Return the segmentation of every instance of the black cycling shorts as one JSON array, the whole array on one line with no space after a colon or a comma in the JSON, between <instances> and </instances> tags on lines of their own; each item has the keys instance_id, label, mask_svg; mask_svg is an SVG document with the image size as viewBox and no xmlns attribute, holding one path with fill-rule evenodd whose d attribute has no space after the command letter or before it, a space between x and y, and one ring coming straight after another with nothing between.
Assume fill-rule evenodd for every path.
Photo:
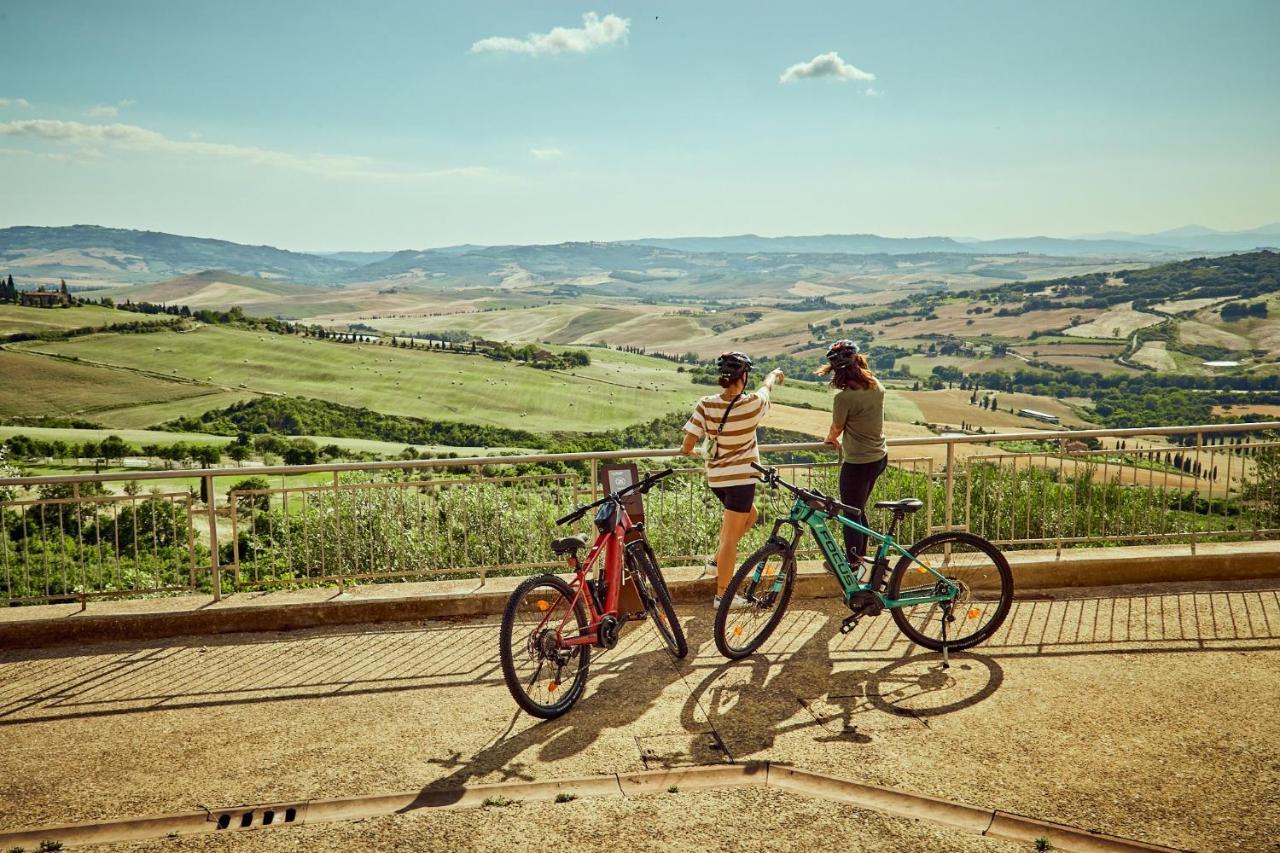
<instances>
[{"instance_id":1,"label":"black cycling shorts","mask_svg":"<svg viewBox=\"0 0 1280 853\"><path fill-rule=\"evenodd\" d=\"M756 484L755 483L723 487L710 487L725 509L735 512L745 513L750 512L753 506Z\"/></svg>"}]
</instances>

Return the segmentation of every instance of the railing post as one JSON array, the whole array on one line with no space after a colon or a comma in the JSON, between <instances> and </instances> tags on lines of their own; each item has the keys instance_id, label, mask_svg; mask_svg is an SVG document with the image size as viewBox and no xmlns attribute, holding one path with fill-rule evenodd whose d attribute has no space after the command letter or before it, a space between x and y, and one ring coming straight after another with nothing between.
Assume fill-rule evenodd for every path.
<instances>
[{"instance_id":1,"label":"railing post","mask_svg":"<svg viewBox=\"0 0 1280 853\"><path fill-rule=\"evenodd\" d=\"M340 480L340 473L336 469L333 473L333 498L335 529L335 561L336 579L340 596L345 593L345 587L342 570L341 521Z\"/></svg>"},{"instance_id":2,"label":"railing post","mask_svg":"<svg viewBox=\"0 0 1280 853\"><path fill-rule=\"evenodd\" d=\"M946 461L944 503L944 529L948 531L952 530L953 517L954 479L955 444L952 440L946 443Z\"/></svg>"},{"instance_id":3,"label":"railing post","mask_svg":"<svg viewBox=\"0 0 1280 853\"><path fill-rule=\"evenodd\" d=\"M212 475L206 475L204 479L211 558L211 582L214 601L220 601L222 597L220 560L216 513L216 501L214 487L214 479Z\"/></svg>"},{"instance_id":4,"label":"railing post","mask_svg":"<svg viewBox=\"0 0 1280 853\"><path fill-rule=\"evenodd\" d=\"M1198 514L1196 510L1200 495L1198 479L1193 473L1192 480L1193 504L1190 545L1191 555L1196 555L1197 534L1196 529L1197 524L1194 520L1194 516ZM1203 444L1203 432L1196 432L1194 463L1199 462ZM1206 507L1206 520L1210 517L1212 506L1210 499Z\"/></svg>"},{"instance_id":5,"label":"railing post","mask_svg":"<svg viewBox=\"0 0 1280 853\"><path fill-rule=\"evenodd\" d=\"M592 458L590 461L590 479L591 499L593 502L598 499L598 459Z\"/></svg>"},{"instance_id":6,"label":"railing post","mask_svg":"<svg viewBox=\"0 0 1280 853\"><path fill-rule=\"evenodd\" d=\"M1058 502L1057 513L1054 523L1056 531L1056 559L1062 559L1062 532L1064 520L1065 473L1066 439L1059 439L1058 446L1059 465L1057 483Z\"/></svg>"}]
</instances>

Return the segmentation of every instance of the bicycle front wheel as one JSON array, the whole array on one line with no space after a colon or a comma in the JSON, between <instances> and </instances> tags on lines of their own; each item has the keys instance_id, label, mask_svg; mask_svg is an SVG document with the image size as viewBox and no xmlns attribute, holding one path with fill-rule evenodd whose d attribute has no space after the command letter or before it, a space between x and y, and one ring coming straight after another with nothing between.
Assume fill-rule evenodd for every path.
<instances>
[{"instance_id":1,"label":"bicycle front wheel","mask_svg":"<svg viewBox=\"0 0 1280 853\"><path fill-rule=\"evenodd\" d=\"M940 594L946 585L918 563L928 566L959 587L955 598L949 601L907 605L892 610L892 616L899 628L912 642L934 651L966 649L985 641L997 631L1007 616L1013 598L1013 580L1007 559L996 546L977 535L961 531L950 531L926 537L908 549L920 563L903 556L896 564L886 592L891 599L909 598L913 595Z\"/></svg>"},{"instance_id":2,"label":"bicycle front wheel","mask_svg":"<svg viewBox=\"0 0 1280 853\"><path fill-rule=\"evenodd\" d=\"M584 602L577 600L568 584L558 577L549 574L528 578L511 594L505 609L500 630L500 657L504 679L513 697L523 710L536 717L550 719L566 713L583 693L588 673L591 646L586 644L564 647L560 639L581 636L587 632L588 618Z\"/></svg>"},{"instance_id":3,"label":"bicycle front wheel","mask_svg":"<svg viewBox=\"0 0 1280 853\"><path fill-rule=\"evenodd\" d=\"M668 650L675 659L682 659L687 655L688 649L686 639L670 598L669 591L653 556L646 543L636 543L627 548L627 558L632 580L652 622Z\"/></svg>"},{"instance_id":4,"label":"bicycle front wheel","mask_svg":"<svg viewBox=\"0 0 1280 853\"><path fill-rule=\"evenodd\" d=\"M732 660L741 659L755 652L771 635L783 617L791 596L796 574L794 555L788 548L775 544L767 544L746 559L730 581L716 614L713 633L717 647L724 656Z\"/></svg>"}]
</instances>

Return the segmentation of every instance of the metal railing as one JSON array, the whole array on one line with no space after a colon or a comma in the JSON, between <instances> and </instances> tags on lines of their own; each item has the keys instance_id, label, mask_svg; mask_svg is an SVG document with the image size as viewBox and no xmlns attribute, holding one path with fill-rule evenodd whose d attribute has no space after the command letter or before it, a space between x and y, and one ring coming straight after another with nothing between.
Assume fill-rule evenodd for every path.
<instances>
[{"instance_id":1,"label":"metal railing","mask_svg":"<svg viewBox=\"0 0 1280 853\"><path fill-rule=\"evenodd\" d=\"M574 503L597 493L599 465L617 460L648 464L678 456L671 448L583 453L187 470L142 471L0 479L12 498L0 503L0 598L11 604L203 591L219 600L228 590L417 579L436 579L516 574L553 567L548 540L567 532L552 523ZM907 542L938 529L968 528L1008 548L1066 548L1095 545L1219 541L1276 538L1280 526L1280 422L1183 427L1015 433L890 439L890 466L877 485L872 499L915 495L927 503L900 534ZM701 563L715 548L721 511L697 468L683 468L646 498L647 531L659 557L668 563ZM836 494L838 463L833 460L783 464L789 479ZM762 540L772 519L788 510L784 494L763 493L757 503L765 520L744 539L742 554ZM765 460L831 452L820 443L763 445ZM217 487L248 478L279 478L279 485L235 485L222 496ZM888 520L873 510L873 526ZM148 481L164 481L145 494Z\"/></svg>"}]
</instances>

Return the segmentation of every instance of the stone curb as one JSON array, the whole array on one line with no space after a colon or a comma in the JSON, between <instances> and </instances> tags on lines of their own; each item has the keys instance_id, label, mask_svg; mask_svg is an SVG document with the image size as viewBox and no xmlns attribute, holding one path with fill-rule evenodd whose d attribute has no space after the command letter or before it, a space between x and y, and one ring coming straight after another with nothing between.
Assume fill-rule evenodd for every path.
<instances>
[{"instance_id":1,"label":"stone curb","mask_svg":"<svg viewBox=\"0 0 1280 853\"><path fill-rule=\"evenodd\" d=\"M456 590L457 581L441 583L452 591L398 596L391 584L383 594L375 584L359 588L366 596L336 597L320 601L237 605L233 597L215 606L165 612L94 615L75 613L60 617L0 620L0 648L39 648L62 645L249 632L285 631L326 626L499 615L520 577L498 577L470 590ZM1008 552L1018 593L1039 589L1198 581L1221 581L1280 577L1280 542L1266 549L1219 549L1212 553L1188 554L1182 547L1124 553L1124 549L1097 549L1103 553L1084 556L1065 552L1062 560L1041 552ZM677 567L665 571L675 603L708 603L714 592L714 577L695 568ZM838 586L820 566L810 563L801 566L793 595L809 599L838 597Z\"/></svg>"},{"instance_id":2,"label":"stone curb","mask_svg":"<svg viewBox=\"0 0 1280 853\"><path fill-rule=\"evenodd\" d=\"M1057 850L1103 853L1110 851L1177 851L1172 848L969 805L764 762L698 766L533 782L514 782L357 797L231 807L175 814L0 832L0 849L19 847L34 849L44 841L57 841L68 847L249 830L366 819L424 809L478 808L500 799L551 802L561 795L621 797L660 793L674 787L680 790L750 787L772 787L851 805L899 817L929 821L967 832L1020 842L1030 842L1043 837Z\"/></svg>"}]
</instances>

